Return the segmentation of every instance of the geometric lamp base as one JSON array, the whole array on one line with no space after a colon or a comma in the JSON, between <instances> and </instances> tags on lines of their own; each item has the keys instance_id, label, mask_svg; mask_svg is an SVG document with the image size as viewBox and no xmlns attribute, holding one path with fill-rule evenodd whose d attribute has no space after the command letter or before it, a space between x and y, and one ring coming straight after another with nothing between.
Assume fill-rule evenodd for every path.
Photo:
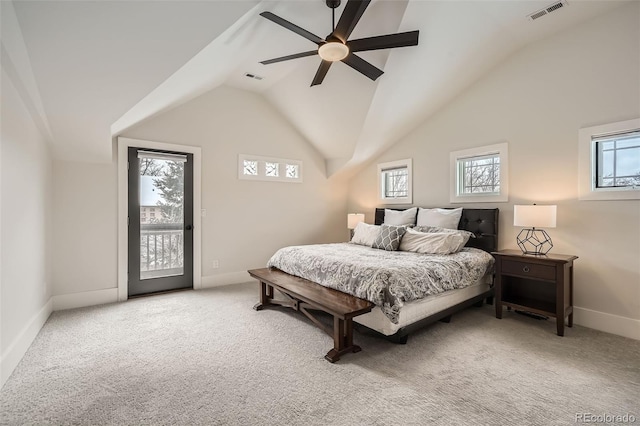
<instances>
[{"instance_id":1,"label":"geometric lamp base","mask_svg":"<svg viewBox=\"0 0 640 426\"><path fill-rule=\"evenodd\" d=\"M524 254L545 255L553 246L552 240L545 231L533 228L525 228L517 235L517 243Z\"/></svg>"}]
</instances>

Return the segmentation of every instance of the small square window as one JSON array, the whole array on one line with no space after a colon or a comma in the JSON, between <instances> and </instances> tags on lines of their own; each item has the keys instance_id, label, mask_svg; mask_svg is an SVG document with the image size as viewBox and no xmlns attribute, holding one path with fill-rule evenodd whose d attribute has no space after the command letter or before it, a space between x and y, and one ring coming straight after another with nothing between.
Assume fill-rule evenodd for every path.
<instances>
[{"instance_id":1,"label":"small square window","mask_svg":"<svg viewBox=\"0 0 640 426\"><path fill-rule=\"evenodd\" d=\"M508 202L508 143L502 143L493 145L452 152L450 158L451 175L450 180L450 199L451 203L475 202Z\"/></svg>"},{"instance_id":2,"label":"small square window","mask_svg":"<svg viewBox=\"0 0 640 426\"><path fill-rule=\"evenodd\" d=\"M579 200L625 200L640 199L640 118L626 121L584 128L579 130Z\"/></svg>"},{"instance_id":3,"label":"small square window","mask_svg":"<svg viewBox=\"0 0 640 426\"><path fill-rule=\"evenodd\" d=\"M265 175L269 177L278 177L279 175L279 164L277 163L269 162L265 162Z\"/></svg>"},{"instance_id":4,"label":"small square window","mask_svg":"<svg viewBox=\"0 0 640 426\"><path fill-rule=\"evenodd\" d=\"M243 163L243 174L246 175L253 176L257 176L258 174L258 161L252 160L244 160Z\"/></svg>"},{"instance_id":5,"label":"small square window","mask_svg":"<svg viewBox=\"0 0 640 426\"><path fill-rule=\"evenodd\" d=\"M500 158L498 154L493 154L486 156L482 156L460 159L458 161L458 172L460 176L459 181L460 185L459 194L500 194Z\"/></svg>"},{"instance_id":6,"label":"small square window","mask_svg":"<svg viewBox=\"0 0 640 426\"><path fill-rule=\"evenodd\" d=\"M410 204L412 201L412 188L411 184L412 176L412 159L406 159L392 162L378 164L379 198L381 202L388 204Z\"/></svg>"},{"instance_id":7,"label":"small square window","mask_svg":"<svg viewBox=\"0 0 640 426\"><path fill-rule=\"evenodd\" d=\"M292 179L297 179L299 176L299 166L294 164L286 164L286 177Z\"/></svg>"},{"instance_id":8,"label":"small square window","mask_svg":"<svg viewBox=\"0 0 640 426\"><path fill-rule=\"evenodd\" d=\"M384 180L383 191L383 196L386 198L403 198L408 196L408 171L406 167L402 168L383 171Z\"/></svg>"},{"instance_id":9,"label":"small square window","mask_svg":"<svg viewBox=\"0 0 640 426\"><path fill-rule=\"evenodd\" d=\"M592 137L595 153L596 165L595 188L617 188L640 187L640 131L634 131L607 137Z\"/></svg>"}]
</instances>

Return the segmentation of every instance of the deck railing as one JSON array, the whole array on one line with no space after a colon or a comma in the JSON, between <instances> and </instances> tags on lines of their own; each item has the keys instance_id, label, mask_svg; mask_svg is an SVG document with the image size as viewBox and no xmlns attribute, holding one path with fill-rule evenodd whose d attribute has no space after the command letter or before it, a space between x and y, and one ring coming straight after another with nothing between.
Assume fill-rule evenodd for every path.
<instances>
[{"instance_id":1,"label":"deck railing","mask_svg":"<svg viewBox=\"0 0 640 426\"><path fill-rule=\"evenodd\" d=\"M183 273L184 257L184 235L183 224L177 223L156 223L154 224L141 224L140 243L140 263L141 279L152 278L163 276L178 275Z\"/></svg>"}]
</instances>

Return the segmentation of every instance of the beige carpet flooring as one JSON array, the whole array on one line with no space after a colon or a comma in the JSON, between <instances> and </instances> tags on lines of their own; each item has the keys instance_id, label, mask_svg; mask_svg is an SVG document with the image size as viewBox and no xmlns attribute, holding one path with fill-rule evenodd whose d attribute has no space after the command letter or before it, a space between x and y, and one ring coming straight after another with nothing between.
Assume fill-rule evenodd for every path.
<instances>
[{"instance_id":1,"label":"beige carpet flooring","mask_svg":"<svg viewBox=\"0 0 640 426\"><path fill-rule=\"evenodd\" d=\"M640 423L640 342L577 326L556 337L554 320L542 321L507 312L501 321L493 317L493 307L470 308L453 317L451 324L437 323L412 335L407 345L398 345L356 331L355 341L364 351L346 356L334 365L322 358L332 345L330 338L297 313L280 310L251 310L258 297L257 282L200 291L189 291L136 299L123 303L53 313L0 394L0 424L17 425L349 425L534 425L575 424L576 415L609 416L631 415Z\"/></svg>"}]
</instances>

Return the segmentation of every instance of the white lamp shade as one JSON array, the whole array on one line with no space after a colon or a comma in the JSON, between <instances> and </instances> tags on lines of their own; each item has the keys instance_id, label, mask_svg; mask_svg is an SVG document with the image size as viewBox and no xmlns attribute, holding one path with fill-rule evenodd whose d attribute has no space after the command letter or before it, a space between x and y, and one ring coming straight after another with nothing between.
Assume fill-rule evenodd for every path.
<instances>
[{"instance_id":1,"label":"white lamp shade","mask_svg":"<svg viewBox=\"0 0 640 426\"><path fill-rule=\"evenodd\" d=\"M348 229L355 229L358 223L364 222L365 216L364 214L358 213L351 213L353 214L348 214L347 223L348 221Z\"/></svg>"},{"instance_id":2,"label":"white lamp shade","mask_svg":"<svg viewBox=\"0 0 640 426\"><path fill-rule=\"evenodd\" d=\"M557 205L514 205L514 226L518 226L534 228L556 228L556 215Z\"/></svg>"}]
</instances>

